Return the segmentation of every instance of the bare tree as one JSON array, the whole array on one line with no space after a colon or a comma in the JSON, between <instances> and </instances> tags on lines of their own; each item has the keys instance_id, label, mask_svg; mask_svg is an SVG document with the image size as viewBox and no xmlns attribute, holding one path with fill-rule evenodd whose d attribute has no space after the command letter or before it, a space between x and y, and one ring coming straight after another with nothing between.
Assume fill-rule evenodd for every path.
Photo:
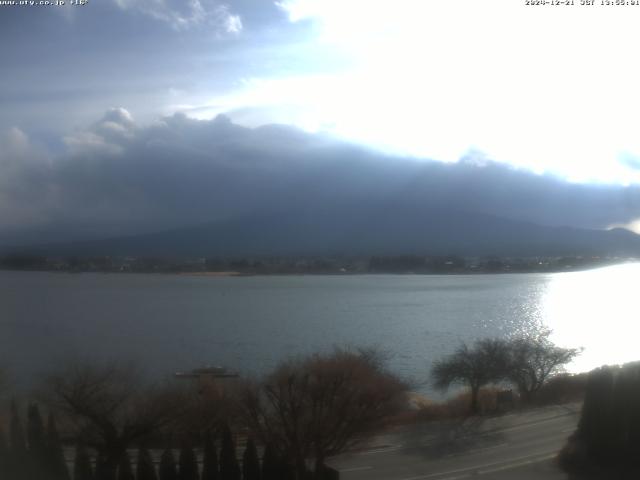
<instances>
[{"instance_id":1,"label":"bare tree","mask_svg":"<svg viewBox=\"0 0 640 480\"><path fill-rule=\"evenodd\" d=\"M356 444L363 435L379 425L382 420L397 409L403 400L406 387L398 378L384 369L378 356L369 351L356 352L338 349L331 354L312 356L282 363L263 383L248 386L244 392L243 401L244 411L249 427L262 442L275 448L291 462L297 478L303 478L307 469L307 461L314 461L317 469L324 465L325 457L339 453Z\"/></svg>"},{"instance_id":2,"label":"bare tree","mask_svg":"<svg viewBox=\"0 0 640 480\"><path fill-rule=\"evenodd\" d=\"M102 459L106 478L114 480L118 464L129 446L174 421L180 414L183 402L182 394L175 390L165 387L145 386L138 374L131 367L115 364L106 365L77 365L71 366L56 374L50 376L48 383L53 399L53 406L66 414L76 427L78 436L84 444L95 448Z\"/></svg>"},{"instance_id":3,"label":"bare tree","mask_svg":"<svg viewBox=\"0 0 640 480\"><path fill-rule=\"evenodd\" d=\"M239 397L238 386L235 382L222 386L212 384L191 388L187 387L186 393L187 401L184 406L183 414L180 418L176 427L177 432L186 438L203 443L207 435L216 435L220 433L226 423L234 424L239 416Z\"/></svg>"},{"instance_id":4,"label":"bare tree","mask_svg":"<svg viewBox=\"0 0 640 480\"><path fill-rule=\"evenodd\" d=\"M573 349L558 347L549 339L550 331L546 330L536 336L516 338L509 342L509 365L507 377L513 382L518 389L521 399L527 402L532 401L539 390L550 377L562 371L562 368L580 353L580 349Z\"/></svg>"},{"instance_id":5,"label":"bare tree","mask_svg":"<svg viewBox=\"0 0 640 480\"><path fill-rule=\"evenodd\" d=\"M480 388L487 384L503 380L506 375L506 368L509 357L509 346L505 341L498 339L483 339L475 342L472 347L462 344L454 353L435 363L432 369L431 374L435 387L442 390L446 390L452 384L456 383L468 386L471 392L470 412L474 414L478 413L478 397Z\"/></svg>"}]
</instances>

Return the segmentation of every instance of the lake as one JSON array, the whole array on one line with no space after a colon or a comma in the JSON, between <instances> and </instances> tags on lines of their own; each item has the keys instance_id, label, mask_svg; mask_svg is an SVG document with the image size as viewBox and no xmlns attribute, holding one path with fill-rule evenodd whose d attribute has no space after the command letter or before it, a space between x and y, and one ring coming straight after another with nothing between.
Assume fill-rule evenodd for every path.
<instances>
[{"instance_id":1,"label":"lake","mask_svg":"<svg viewBox=\"0 0 640 480\"><path fill-rule=\"evenodd\" d=\"M394 371L417 382L425 382L432 361L453 351L462 342L490 336L505 336L532 331L546 325L553 329L554 340L563 346L584 347L584 352L569 368L581 372L603 364L629 361L640 357L636 332L639 264L626 264L582 272L545 274L460 275L383 275L208 277L180 275L110 274L79 274L0 271L0 365L4 365L19 386L71 358L119 358L135 361L151 375L160 376L205 365L223 365L247 375L263 373L287 356L331 349L334 345L379 346L391 354L389 365ZM429 391L424 385L418 390Z\"/></svg>"}]
</instances>

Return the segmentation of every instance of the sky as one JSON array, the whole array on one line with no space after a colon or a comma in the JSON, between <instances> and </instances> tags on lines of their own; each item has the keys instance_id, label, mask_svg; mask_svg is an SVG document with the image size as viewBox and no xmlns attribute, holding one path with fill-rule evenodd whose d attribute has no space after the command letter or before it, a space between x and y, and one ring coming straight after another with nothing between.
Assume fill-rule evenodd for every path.
<instances>
[{"instance_id":1,"label":"sky","mask_svg":"<svg viewBox=\"0 0 640 480\"><path fill-rule=\"evenodd\" d=\"M0 235L44 227L100 233L151 229L226 217L250 210L285 190L296 196L295 182L280 190L261 185L252 204L239 186L258 182L255 163L262 153L271 163L260 162L264 182L274 184L292 169L307 177L322 166L323 179L335 178L336 164L352 173L345 178L357 178L356 172L371 173L370 193L388 187L378 175L390 166L416 189L409 172L430 171L433 161L447 163L463 178L471 167L481 180L486 212L541 222L603 229L622 225L639 230L640 206L636 201L640 180L640 69L636 68L640 6L593 5L529 6L518 0L277 0L88 0L85 5L20 5L0 4ZM224 178L229 168L236 170L234 187L218 186L227 193L210 193L200 183L206 178ZM573 205L573 210L549 206L543 215L532 204L548 203L547 191L562 192L557 201ZM513 185L545 185L521 191L512 187L495 191L505 175L521 179ZM305 170L293 160L303 154L323 160ZM245 164L234 163L229 157L252 159Z\"/></svg>"}]
</instances>

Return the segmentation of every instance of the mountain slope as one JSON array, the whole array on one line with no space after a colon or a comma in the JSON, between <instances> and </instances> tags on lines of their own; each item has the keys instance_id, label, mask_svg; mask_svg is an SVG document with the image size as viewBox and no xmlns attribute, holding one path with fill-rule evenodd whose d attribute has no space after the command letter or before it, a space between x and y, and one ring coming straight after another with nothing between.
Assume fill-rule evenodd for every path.
<instances>
[{"instance_id":1,"label":"mountain slope","mask_svg":"<svg viewBox=\"0 0 640 480\"><path fill-rule=\"evenodd\" d=\"M281 213L259 214L156 233L94 241L45 245L29 248L30 251L52 255L104 255L212 257L278 255L287 256L344 254L349 255L442 254L517 256L602 255L640 255L640 236L623 229L606 231L543 226L476 213L411 207L396 204L371 206L346 210L329 207L312 211L297 211Z\"/></svg>"}]
</instances>

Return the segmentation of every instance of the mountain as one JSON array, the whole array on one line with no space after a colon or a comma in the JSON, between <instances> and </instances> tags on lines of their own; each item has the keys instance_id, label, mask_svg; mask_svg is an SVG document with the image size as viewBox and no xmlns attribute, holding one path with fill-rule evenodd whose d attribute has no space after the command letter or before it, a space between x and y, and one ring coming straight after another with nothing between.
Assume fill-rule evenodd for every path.
<instances>
[{"instance_id":1,"label":"mountain","mask_svg":"<svg viewBox=\"0 0 640 480\"><path fill-rule=\"evenodd\" d=\"M206 257L334 255L388 255L407 254L481 256L487 255L508 256L617 255L640 255L640 236L624 229L598 230L544 226L466 211L421 208L400 203L387 203L340 209L338 205L306 211L275 212L243 216L232 219L154 233L90 241L41 245L27 248L29 252L51 255L79 255Z\"/></svg>"},{"instance_id":2,"label":"mountain","mask_svg":"<svg viewBox=\"0 0 640 480\"><path fill-rule=\"evenodd\" d=\"M11 177L0 176L0 254L5 246L43 244L42 252L207 255L307 254L341 252L350 254L429 252L528 254L567 252L636 252L635 236L621 232L611 234L535 227L564 225L584 229L605 229L612 225L628 225L640 219L640 184L628 185L569 182L550 173L539 174L489 159L480 152L470 151L455 163L383 153L321 134L311 134L279 124L250 128L238 125L223 116L201 121L177 114L147 127L134 125L128 115L116 109L74 141L83 145L39 162L17 161Z\"/></svg>"}]
</instances>

